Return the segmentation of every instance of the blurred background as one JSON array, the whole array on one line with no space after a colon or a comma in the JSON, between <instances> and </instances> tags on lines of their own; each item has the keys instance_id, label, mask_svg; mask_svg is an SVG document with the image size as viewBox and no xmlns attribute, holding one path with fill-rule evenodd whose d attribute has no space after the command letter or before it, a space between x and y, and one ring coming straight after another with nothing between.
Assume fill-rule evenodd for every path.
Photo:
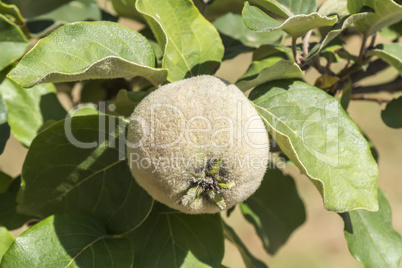
<instances>
[{"instance_id":1,"label":"blurred background","mask_svg":"<svg viewBox=\"0 0 402 268\"><path fill-rule=\"evenodd\" d=\"M239 236L253 254L271 267L326 268L344 267L348 268L363 267L349 253L343 233L343 221L337 214L324 209L322 198L316 189L306 176L302 175L297 169L289 167L285 170L295 179L299 194L304 202L307 214L306 222L292 234L288 241L275 256L269 256L264 250L261 243L252 226L245 221L237 207L229 219L224 216L227 221L237 232ZM396 230L402 234L402 129L397 130L387 127L382 121L380 114L385 105L370 101L352 101L348 111L352 117L373 142L379 153L379 169L380 175L379 184L389 201L393 212L393 223ZM27 150L14 139L10 138L4 152L0 157L0 169L12 176L16 176L20 174ZM224 62L216 75L233 83L245 72L251 61L252 53L248 53ZM223 264L229 267L238 268L244 267L243 262L236 248L227 241L225 256ZM389 69L361 82L363 84L377 84L392 80L396 75L396 71ZM347 40L347 49L351 52L357 54L360 47L361 38L354 37ZM307 71L306 76L307 82L314 84L318 74L313 71ZM137 28L138 24L134 24L122 18L121 23L133 28ZM381 93L380 97L391 99L399 96ZM64 91L60 89L59 97L61 102L65 104ZM17 236L22 230L17 230L12 233ZM380 37L376 42L385 42Z\"/></svg>"}]
</instances>

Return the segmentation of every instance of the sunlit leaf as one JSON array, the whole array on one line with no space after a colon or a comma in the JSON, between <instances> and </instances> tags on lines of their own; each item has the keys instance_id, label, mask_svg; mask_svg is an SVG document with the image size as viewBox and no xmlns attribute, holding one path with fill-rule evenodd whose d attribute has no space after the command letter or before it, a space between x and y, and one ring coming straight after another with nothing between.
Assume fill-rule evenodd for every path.
<instances>
[{"instance_id":1,"label":"sunlit leaf","mask_svg":"<svg viewBox=\"0 0 402 268\"><path fill-rule=\"evenodd\" d=\"M283 30L293 37L298 37L306 33L310 30L316 28L327 26L333 26L337 21L337 17L336 15L328 17L322 16L317 12L311 13L307 15L295 15L290 17L283 22L281 22L271 17L264 12L260 9L254 6L251 6L247 1L242 13L243 19L246 26L252 30L259 32L270 32L278 30Z\"/></svg>"},{"instance_id":2,"label":"sunlit leaf","mask_svg":"<svg viewBox=\"0 0 402 268\"><path fill-rule=\"evenodd\" d=\"M196 76L202 74L211 74L215 73L219 66L223 55L224 49L221 40L217 31L213 25L206 20L190 0L168 0L164 1L152 0L138 0L136 3L137 10L143 14L151 28L158 42L164 49L164 55L162 67L169 69L168 80L172 82L188 77Z\"/></svg>"},{"instance_id":3,"label":"sunlit leaf","mask_svg":"<svg viewBox=\"0 0 402 268\"><path fill-rule=\"evenodd\" d=\"M19 63L7 76L24 87L30 87L39 83L76 81L90 79L102 79L124 77L142 76L156 84L164 82L167 74L166 70L155 68L155 56L151 47L145 38L138 33L120 24L109 22L79 22L63 26L38 42L34 48L24 56Z\"/></svg>"},{"instance_id":4,"label":"sunlit leaf","mask_svg":"<svg viewBox=\"0 0 402 268\"><path fill-rule=\"evenodd\" d=\"M377 193L378 167L372 156L367 142L359 131L357 126L341 107L338 101L324 92L320 89L299 81L278 81L259 86L251 92L250 97L253 101L257 110L263 118L269 131L285 154L312 180L323 196L325 206L328 210L343 212L355 209L365 209L373 211L378 210Z\"/></svg>"},{"instance_id":5,"label":"sunlit leaf","mask_svg":"<svg viewBox=\"0 0 402 268\"><path fill-rule=\"evenodd\" d=\"M383 193L380 190L378 195L379 203L379 212L371 212L363 210L358 210L349 212L350 220L353 228L352 232L345 230L344 234L350 251L354 258L363 264L366 268L374 268L381 267L398 268L402 257L402 237L393 229L392 222L391 208Z\"/></svg>"}]
</instances>

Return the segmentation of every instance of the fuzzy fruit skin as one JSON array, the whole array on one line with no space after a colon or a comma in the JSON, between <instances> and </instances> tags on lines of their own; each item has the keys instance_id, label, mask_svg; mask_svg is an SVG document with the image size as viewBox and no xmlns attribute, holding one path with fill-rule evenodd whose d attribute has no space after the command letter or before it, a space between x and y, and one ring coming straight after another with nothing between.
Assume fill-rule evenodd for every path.
<instances>
[{"instance_id":1,"label":"fuzzy fruit skin","mask_svg":"<svg viewBox=\"0 0 402 268\"><path fill-rule=\"evenodd\" d=\"M186 79L165 85L148 95L135 109L131 117L127 137L128 144L127 149L129 165L133 176L139 184L156 200L170 207L189 214L212 213L220 212L219 208L206 197L200 197L186 206L180 204L180 200L192 185L192 177L196 169L200 167L200 159L224 159L228 177L235 182L234 188L222 190L222 195L226 203L227 209L245 200L257 190L265 173L269 148L268 135L263 122L251 103L237 87L213 76L205 75ZM250 131L246 133L246 129L258 129L258 133Z\"/></svg>"}]
</instances>

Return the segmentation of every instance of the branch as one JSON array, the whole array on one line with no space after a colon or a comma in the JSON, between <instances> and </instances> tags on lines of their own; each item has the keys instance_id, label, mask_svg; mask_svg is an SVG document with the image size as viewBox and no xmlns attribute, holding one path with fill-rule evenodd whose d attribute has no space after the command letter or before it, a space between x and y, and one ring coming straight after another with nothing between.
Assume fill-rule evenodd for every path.
<instances>
[{"instance_id":1,"label":"branch","mask_svg":"<svg viewBox=\"0 0 402 268\"><path fill-rule=\"evenodd\" d=\"M371 62L366 70L361 70L354 73L350 76L352 80L352 83L355 83L367 77L369 77L381 71L386 69L390 65L381 59L377 59L377 60Z\"/></svg>"},{"instance_id":2,"label":"branch","mask_svg":"<svg viewBox=\"0 0 402 268\"><path fill-rule=\"evenodd\" d=\"M301 65L301 62L297 54L297 50L296 47L297 49L296 45L297 37L294 37L293 35L292 40L292 49L293 57L295 61L298 65Z\"/></svg>"},{"instance_id":3,"label":"branch","mask_svg":"<svg viewBox=\"0 0 402 268\"><path fill-rule=\"evenodd\" d=\"M382 84L371 86L360 86L353 89L352 94L376 93L379 92L388 92L392 93L400 91L402 91L402 76L398 76L396 79L390 82Z\"/></svg>"},{"instance_id":4,"label":"branch","mask_svg":"<svg viewBox=\"0 0 402 268\"><path fill-rule=\"evenodd\" d=\"M358 96L353 96L352 95L351 100L370 101L377 102L378 104L387 103L391 101L391 99L387 99L374 97L370 97L365 95L356 95Z\"/></svg>"},{"instance_id":5,"label":"branch","mask_svg":"<svg viewBox=\"0 0 402 268\"><path fill-rule=\"evenodd\" d=\"M303 50L304 58L306 58L308 56L309 52L309 41L312 34L312 30L309 30L306 34L303 39Z\"/></svg>"}]
</instances>

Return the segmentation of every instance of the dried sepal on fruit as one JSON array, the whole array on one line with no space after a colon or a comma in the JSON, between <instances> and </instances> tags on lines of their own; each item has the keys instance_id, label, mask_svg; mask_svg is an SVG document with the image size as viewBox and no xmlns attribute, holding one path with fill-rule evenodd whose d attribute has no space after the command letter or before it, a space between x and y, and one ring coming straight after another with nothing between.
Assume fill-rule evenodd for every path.
<instances>
[{"instance_id":1,"label":"dried sepal on fruit","mask_svg":"<svg viewBox=\"0 0 402 268\"><path fill-rule=\"evenodd\" d=\"M155 199L175 209L191 214L206 213L215 213L233 206L249 197L259 186L266 170L268 159L268 136L263 122L251 103L236 86L213 76L198 76L165 85L148 95L136 108L131 117L128 133L128 160L133 175L138 183Z\"/></svg>"}]
</instances>

